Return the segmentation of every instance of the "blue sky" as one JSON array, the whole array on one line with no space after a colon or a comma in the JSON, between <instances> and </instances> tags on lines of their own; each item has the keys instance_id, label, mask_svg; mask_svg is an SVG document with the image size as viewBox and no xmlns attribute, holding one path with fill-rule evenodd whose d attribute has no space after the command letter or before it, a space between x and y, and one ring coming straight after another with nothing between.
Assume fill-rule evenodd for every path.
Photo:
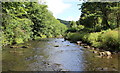
<instances>
[{"instance_id":1,"label":"blue sky","mask_svg":"<svg viewBox=\"0 0 120 73\"><path fill-rule=\"evenodd\" d=\"M48 5L48 9L53 12L53 15L57 18L63 19L64 20L68 20L66 21L71 20L77 21L79 19L81 12L79 9L81 7L76 4L80 4L84 1L74 0L46 0L46 4Z\"/></svg>"}]
</instances>

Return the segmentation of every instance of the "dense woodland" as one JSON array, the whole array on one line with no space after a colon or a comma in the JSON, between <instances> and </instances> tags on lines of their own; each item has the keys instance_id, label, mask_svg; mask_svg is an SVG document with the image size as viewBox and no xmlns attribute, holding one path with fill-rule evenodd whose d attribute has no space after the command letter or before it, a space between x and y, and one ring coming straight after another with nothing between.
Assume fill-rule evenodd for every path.
<instances>
[{"instance_id":1,"label":"dense woodland","mask_svg":"<svg viewBox=\"0 0 120 73\"><path fill-rule=\"evenodd\" d=\"M92 2L85 2L81 4L78 4L82 7L80 9L82 13L79 20L77 21L66 21L61 19L57 19L53 16L52 12L47 9L47 5L43 4L39 4L36 2L2 2L2 16L3 20L1 30L2 28L2 37L1 35L2 41L2 45L6 45L10 44L11 45L13 44L24 43L25 41L39 39L43 38L58 37L61 35L62 35L67 39L75 42L80 40L92 46L100 48L107 50L113 50L120 51L119 44L118 35L119 27L120 21L119 23L120 17L120 3L116 2Z\"/></svg>"},{"instance_id":2,"label":"dense woodland","mask_svg":"<svg viewBox=\"0 0 120 73\"><path fill-rule=\"evenodd\" d=\"M58 20L62 23L66 25L69 25L70 23L70 21L63 20L61 19L56 19Z\"/></svg>"},{"instance_id":3,"label":"dense woodland","mask_svg":"<svg viewBox=\"0 0 120 73\"><path fill-rule=\"evenodd\" d=\"M75 22L77 23L76 24L72 22L73 23L69 25L72 26L68 29L69 31L66 36L66 40L67 39L74 41L74 42L80 40L92 46L102 49L113 51L120 51L119 44L120 41L119 40L118 34L119 30L120 18L120 3L116 2L86 2L82 4L80 9L82 13L79 20Z\"/></svg>"},{"instance_id":4,"label":"dense woodland","mask_svg":"<svg viewBox=\"0 0 120 73\"><path fill-rule=\"evenodd\" d=\"M56 19L55 18L52 13L53 12L51 12L47 9L47 5L43 4L39 4L36 2L3 2L2 5L3 8L2 9L3 20L2 25L2 43L3 45L12 44L22 43L29 40L36 39L51 37L58 37L59 35L63 35L63 34L67 28L66 25L65 25L61 23Z\"/></svg>"}]
</instances>

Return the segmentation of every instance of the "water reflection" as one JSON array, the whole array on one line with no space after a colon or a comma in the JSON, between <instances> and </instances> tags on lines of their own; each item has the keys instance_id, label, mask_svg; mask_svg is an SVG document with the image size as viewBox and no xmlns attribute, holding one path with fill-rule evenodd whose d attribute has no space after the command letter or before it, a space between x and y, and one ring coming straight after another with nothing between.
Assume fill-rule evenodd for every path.
<instances>
[{"instance_id":1,"label":"water reflection","mask_svg":"<svg viewBox=\"0 0 120 73\"><path fill-rule=\"evenodd\" d=\"M33 41L26 42L26 43L22 45L26 45L28 44L30 45L29 48L10 48L10 46L3 47L3 49L4 49L2 54L3 56L2 64L3 66L3 71L11 70L16 71L57 71L61 70L66 71L100 71L113 71L118 70L118 56L114 54L112 59L103 58L99 58L94 54L90 51L86 49L82 48L82 47L68 41L64 41L64 39L62 38L51 38L49 39L45 39ZM9 51L14 51L14 50L18 51L15 53ZM17 52L21 52L21 54L19 53Z\"/></svg>"}]
</instances>

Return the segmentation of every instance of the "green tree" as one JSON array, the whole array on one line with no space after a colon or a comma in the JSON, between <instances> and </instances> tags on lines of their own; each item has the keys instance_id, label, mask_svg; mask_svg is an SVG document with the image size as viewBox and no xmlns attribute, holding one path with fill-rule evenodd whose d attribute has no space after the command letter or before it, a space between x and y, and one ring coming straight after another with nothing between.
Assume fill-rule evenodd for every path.
<instances>
[{"instance_id":1,"label":"green tree","mask_svg":"<svg viewBox=\"0 0 120 73\"><path fill-rule=\"evenodd\" d=\"M71 21L69 27L72 28L76 28L77 26L76 22L75 21Z\"/></svg>"},{"instance_id":2,"label":"green tree","mask_svg":"<svg viewBox=\"0 0 120 73\"><path fill-rule=\"evenodd\" d=\"M108 29L109 28L113 29L113 25L114 26L118 25L118 21L119 17L118 18L119 14L119 9L120 9L119 5L120 3L114 2L101 2L103 3L99 2L85 2L87 3L83 3L81 7L81 10L82 12L80 20L79 19L80 24L84 25L86 27L90 28L94 28L96 31L96 25L98 27L99 25L99 28L104 29ZM117 24L116 22L117 20Z\"/></svg>"},{"instance_id":3,"label":"green tree","mask_svg":"<svg viewBox=\"0 0 120 73\"><path fill-rule=\"evenodd\" d=\"M67 28L66 25L65 25L61 23L56 19L55 18L52 13L53 12L51 12L47 9L47 5L43 4L39 4L36 2L2 2L2 7L3 13L2 11L3 16L3 20L2 24L3 22L1 29L2 27L3 32L2 32L5 38L4 39L3 44L9 44L22 43L31 39L44 38L49 37L53 37L61 35L65 32Z\"/></svg>"}]
</instances>

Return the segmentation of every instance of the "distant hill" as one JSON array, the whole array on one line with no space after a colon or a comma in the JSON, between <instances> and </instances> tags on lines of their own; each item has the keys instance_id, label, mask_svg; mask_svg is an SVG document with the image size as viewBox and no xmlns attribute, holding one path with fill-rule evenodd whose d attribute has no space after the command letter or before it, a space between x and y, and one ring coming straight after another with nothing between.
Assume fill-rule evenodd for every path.
<instances>
[{"instance_id":1,"label":"distant hill","mask_svg":"<svg viewBox=\"0 0 120 73\"><path fill-rule=\"evenodd\" d=\"M61 19L56 19L58 20L62 23L66 25L69 25L70 23L70 21L63 20Z\"/></svg>"}]
</instances>

